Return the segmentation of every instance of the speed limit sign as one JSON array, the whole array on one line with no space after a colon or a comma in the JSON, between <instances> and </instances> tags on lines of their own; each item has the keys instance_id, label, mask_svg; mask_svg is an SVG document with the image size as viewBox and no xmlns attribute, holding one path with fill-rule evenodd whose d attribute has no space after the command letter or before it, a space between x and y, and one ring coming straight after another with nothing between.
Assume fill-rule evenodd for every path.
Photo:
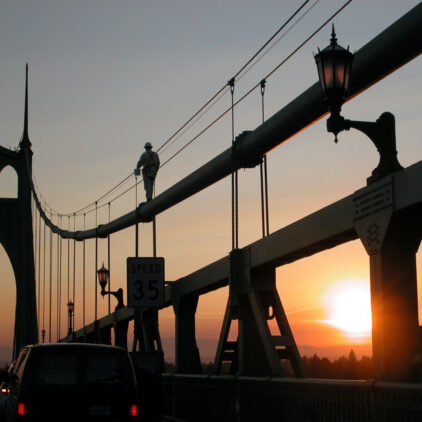
<instances>
[{"instance_id":1,"label":"speed limit sign","mask_svg":"<svg viewBox=\"0 0 422 422\"><path fill-rule=\"evenodd\" d=\"M137 308L160 306L164 303L164 258L129 258L127 260L127 299L128 307Z\"/></svg>"}]
</instances>

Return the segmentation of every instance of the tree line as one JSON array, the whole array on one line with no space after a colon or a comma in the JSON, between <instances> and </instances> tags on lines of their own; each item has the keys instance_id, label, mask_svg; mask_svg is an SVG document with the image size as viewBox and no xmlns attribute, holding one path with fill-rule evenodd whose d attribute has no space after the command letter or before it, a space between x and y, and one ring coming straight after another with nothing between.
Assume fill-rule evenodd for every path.
<instances>
[{"instance_id":1,"label":"tree line","mask_svg":"<svg viewBox=\"0 0 422 422\"><path fill-rule=\"evenodd\" d=\"M319 357L316 353L312 356L303 356L302 361L304 366L305 376L311 378L334 379L369 379L373 378L373 361L372 357L364 356L358 360L353 349L349 352L348 357L342 356L332 361L325 357ZM282 361L282 366L285 376L295 376L290 363L286 361ZM205 374L212 374L214 365L211 363L202 363L202 372ZM175 372L175 365L172 363L165 362L164 371L170 373ZM222 373L229 373L229 365L223 364L222 369Z\"/></svg>"},{"instance_id":2,"label":"tree line","mask_svg":"<svg viewBox=\"0 0 422 422\"><path fill-rule=\"evenodd\" d=\"M370 379L374 377L373 365L373 361L372 357L362 356L361 359L357 359L355 352L350 350L348 357L342 356L337 359L332 361L325 357L321 358L315 354L311 357L303 356L302 360L304 367L306 377L314 378L335 379ZM293 375L291 368L289 374ZM286 372L290 368L286 368Z\"/></svg>"}]
</instances>

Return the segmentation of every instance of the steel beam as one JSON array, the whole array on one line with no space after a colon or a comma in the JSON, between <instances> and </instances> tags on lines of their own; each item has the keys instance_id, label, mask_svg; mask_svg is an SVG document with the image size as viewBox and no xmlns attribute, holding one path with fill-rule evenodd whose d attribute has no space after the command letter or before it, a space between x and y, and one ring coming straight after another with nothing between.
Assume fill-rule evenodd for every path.
<instances>
[{"instance_id":1,"label":"steel beam","mask_svg":"<svg viewBox=\"0 0 422 422\"><path fill-rule=\"evenodd\" d=\"M354 216L355 205L353 198L363 190L357 192L327 206L247 246L250 250L251 269L262 267L277 267L358 238ZM171 283L165 289L165 306L169 306L179 297L190 294L200 295L222 287L228 285L230 268L229 257L224 257L213 263ZM395 212L402 212L407 209L422 205L422 161L421 161L362 190L376 189L388 179L394 187L394 201L391 205ZM113 324L113 314L119 321L133 319L133 310L125 307L99 320L100 327L108 326ZM81 329L76 334L77 338L83 339L85 330ZM91 332L95 328L93 323L86 327L87 332Z\"/></svg>"}]
</instances>

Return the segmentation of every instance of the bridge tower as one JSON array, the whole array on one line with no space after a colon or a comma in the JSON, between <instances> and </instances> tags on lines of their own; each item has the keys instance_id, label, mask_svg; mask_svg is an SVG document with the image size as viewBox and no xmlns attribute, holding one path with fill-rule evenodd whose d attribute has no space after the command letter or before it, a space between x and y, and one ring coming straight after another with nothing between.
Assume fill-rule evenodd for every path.
<instances>
[{"instance_id":1,"label":"bridge tower","mask_svg":"<svg viewBox=\"0 0 422 422\"><path fill-rule=\"evenodd\" d=\"M38 342L37 314L36 309L36 292L33 239L31 205L31 184L32 158L31 143L28 136L28 65L26 65L25 107L24 120L24 131L17 150L10 150L0 146L0 173L6 166L10 166L16 171L18 178L18 193L17 198L0 198L0 241L7 253L13 268L16 284L16 303L13 354L14 358L22 346Z\"/></svg>"}]
</instances>

